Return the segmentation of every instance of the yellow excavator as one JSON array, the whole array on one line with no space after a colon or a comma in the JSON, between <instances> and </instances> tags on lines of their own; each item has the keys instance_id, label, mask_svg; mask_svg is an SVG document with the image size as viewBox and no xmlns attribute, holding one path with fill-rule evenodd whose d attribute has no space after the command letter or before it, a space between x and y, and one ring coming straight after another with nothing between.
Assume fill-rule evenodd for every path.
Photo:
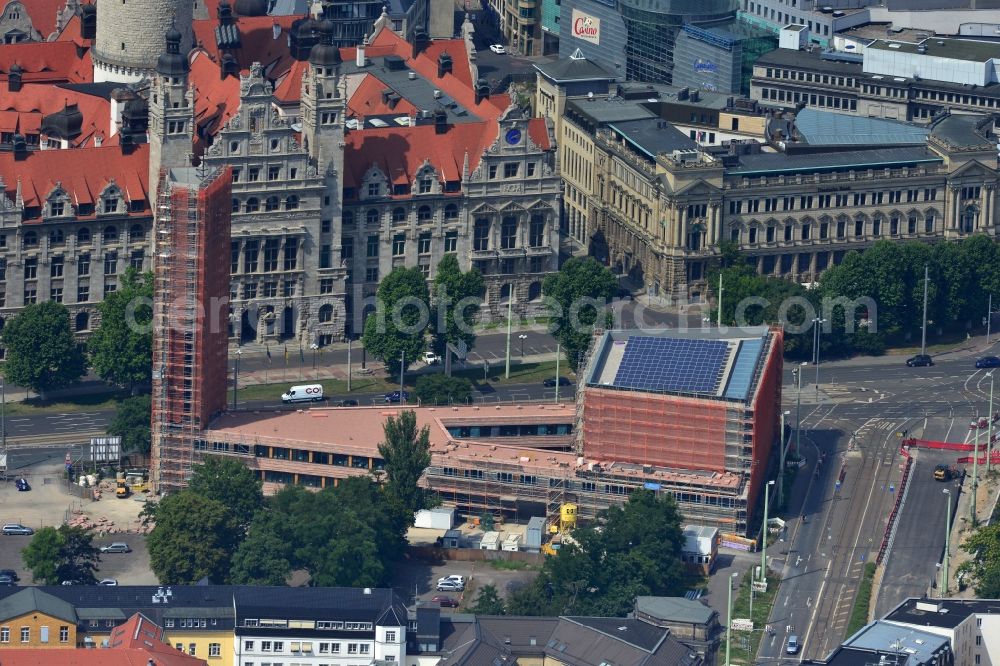
<instances>
[{"instance_id":1,"label":"yellow excavator","mask_svg":"<svg viewBox=\"0 0 1000 666\"><path fill-rule=\"evenodd\" d=\"M124 472L118 472L117 476L116 497L120 499L127 499L131 493L129 486L126 481L126 476Z\"/></svg>"}]
</instances>

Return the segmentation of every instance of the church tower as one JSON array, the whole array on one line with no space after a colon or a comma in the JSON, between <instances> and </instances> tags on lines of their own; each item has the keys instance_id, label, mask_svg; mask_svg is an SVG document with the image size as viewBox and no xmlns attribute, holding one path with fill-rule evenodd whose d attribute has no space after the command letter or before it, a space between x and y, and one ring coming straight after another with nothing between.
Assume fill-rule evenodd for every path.
<instances>
[{"instance_id":1,"label":"church tower","mask_svg":"<svg viewBox=\"0 0 1000 666\"><path fill-rule=\"evenodd\" d=\"M161 38L172 26L176 26L181 36L180 45L181 53L186 54L192 47L192 27L193 0L96 0L97 13L95 45L92 52L95 82L134 82L154 73L160 51Z\"/></svg>"},{"instance_id":2,"label":"church tower","mask_svg":"<svg viewBox=\"0 0 1000 666\"><path fill-rule=\"evenodd\" d=\"M191 166L193 146L194 118L194 97L189 85L190 66L186 52L181 51L182 34L172 26L165 32L165 51L160 54L155 64L155 74L149 89L149 120L148 141L150 145L149 174L150 201L155 208L156 202L156 189L160 180L160 170Z\"/></svg>"}]
</instances>

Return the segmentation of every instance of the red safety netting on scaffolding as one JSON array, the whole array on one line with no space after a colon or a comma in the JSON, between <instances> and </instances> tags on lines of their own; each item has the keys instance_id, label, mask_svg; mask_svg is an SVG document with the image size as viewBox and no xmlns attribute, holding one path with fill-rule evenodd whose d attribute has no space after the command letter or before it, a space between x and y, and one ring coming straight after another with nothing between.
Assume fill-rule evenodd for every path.
<instances>
[{"instance_id":1,"label":"red safety netting on scaffolding","mask_svg":"<svg viewBox=\"0 0 1000 666\"><path fill-rule=\"evenodd\" d=\"M726 406L724 402L669 395L593 388L587 388L584 395L583 438L584 455L591 460L615 461L692 470L725 471L725 443Z\"/></svg>"}]
</instances>

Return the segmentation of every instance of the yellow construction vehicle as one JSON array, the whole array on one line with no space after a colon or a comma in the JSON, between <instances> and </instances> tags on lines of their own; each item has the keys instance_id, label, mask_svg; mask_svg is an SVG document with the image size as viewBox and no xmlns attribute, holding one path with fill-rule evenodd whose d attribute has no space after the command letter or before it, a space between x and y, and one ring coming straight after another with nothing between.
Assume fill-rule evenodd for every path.
<instances>
[{"instance_id":1,"label":"yellow construction vehicle","mask_svg":"<svg viewBox=\"0 0 1000 666\"><path fill-rule=\"evenodd\" d=\"M123 472L119 472L117 475L116 498L125 499L129 497L131 493L131 490L126 481L126 476Z\"/></svg>"},{"instance_id":2,"label":"yellow construction vehicle","mask_svg":"<svg viewBox=\"0 0 1000 666\"><path fill-rule=\"evenodd\" d=\"M140 468L127 469L125 476L126 482L132 492L146 492L148 483L148 470Z\"/></svg>"}]
</instances>

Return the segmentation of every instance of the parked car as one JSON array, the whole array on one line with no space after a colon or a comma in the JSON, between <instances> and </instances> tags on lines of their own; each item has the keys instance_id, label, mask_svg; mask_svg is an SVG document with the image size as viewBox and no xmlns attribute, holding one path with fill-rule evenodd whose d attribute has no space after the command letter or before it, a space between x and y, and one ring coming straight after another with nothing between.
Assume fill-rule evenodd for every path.
<instances>
[{"instance_id":1,"label":"parked car","mask_svg":"<svg viewBox=\"0 0 1000 666\"><path fill-rule=\"evenodd\" d=\"M433 597L431 601L437 603L444 608L459 608L459 601L452 597L444 595L438 595Z\"/></svg>"},{"instance_id":2,"label":"parked car","mask_svg":"<svg viewBox=\"0 0 1000 666\"><path fill-rule=\"evenodd\" d=\"M506 54L506 49L504 45L500 44L492 44L489 48L493 53L500 54Z\"/></svg>"},{"instance_id":3,"label":"parked car","mask_svg":"<svg viewBox=\"0 0 1000 666\"><path fill-rule=\"evenodd\" d=\"M423 356L423 361L428 365L432 365L440 363L441 357L437 355L431 351L426 351Z\"/></svg>"},{"instance_id":4,"label":"parked car","mask_svg":"<svg viewBox=\"0 0 1000 666\"><path fill-rule=\"evenodd\" d=\"M558 379L558 386L568 386L573 383L567 378L561 375ZM556 378L548 378L543 381L543 386L548 387L556 387Z\"/></svg>"},{"instance_id":5,"label":"parked car","mask_svg":"<svg viewBox=\"0 0 1000 666\"><path fill-rule=\"evenodd\" d=\"M106 579L99 580L97 584L101 586L118 586L118 581L113 578L106 578Z\"/></svg>"},{"instance_id":6,"label":"parked car","mask_svg":"<svg viewBox=\"0 0 1000 666\"><path fill-rule=\"evenodd\" d=\"M20 492L30 491L31 487L27 480L23 478L18 478L15 482L16 489Z\"/></svg>"},{"instance_id":7,"label":"parked car","mask_svg":"<svg viewBox=\"0 0 1000 666\"><path fill-rule=\"evenodd\" d=\"M29 536L34 534L34 529L15 523L4 524L0 532L5 535L20 535Z\"/></svg>"},{"instance_id":8,"label":"parked car","mask_svg":"<svg viewBox=\"0 0 1000 666\"><path fill-rule=\"evenodd\" d=\"M444 577L439 578L438 582L454 582L460 584L464 586L466 581L464 576L460 575L449 575Z\"/></svg>"},{"instance_id":9,"label":"parked car","mask_svg":"<svg viewBox=\"0 0 1000 666\"><path fill-rule=\"evenodd\" d=\"M384 397L386 403L398 403L402 401L406 403L409 399L409 393L405 391L402 392L398 391L394 391L385 394Z\"/></svg>"},{"instance_id":10,"label":"parked car","mask_svg":"<svg viewBox=\"0 0 1000 666\"><path fill-rule=\"evenodd\" d=\"M464 591L464 584L450 580L442 580L437 583L436 590L449 592Z\"/></svg>"},{"instance_id":11,"label":"parked car","mask_svg":"<svg viewBox=\"0 0 1000 666\"><path fill-rule=\"evenodd\" d=\"M975 365L976 369L987 368L995 368L1000 367L1000 357L994 356L986 356L976 360Z\"/></svg>"},{"instance_id":12,"label":"parked car","mask_svg":"<svg viewBox=\"0 0 1000 666\"><path fill-rule=\"evenodd\" d=\"M9 577L13 581L18 581L19 577L15 571L11 569L0 569L0 577Z\"/></svg>"},{"instance_id":13,"label":"parked car","mask_svg":"<svg viewBox=\"0 0 1000 666\"><path fill-rule=\"evenodd\" d=\"M131 549L126 542L114 542L106 546L101 547L101 553L127 553L131 552Z\"/></svg>"},{"instance_id":14,"label":"parked car","mask_svg":"<svg viewBox=\"0 0 1000 666\"><path fill-rule=\"evenodd\" d=\"M0 574L0 586L11 586L15 585L14 579L7 575Z\"/></svg>"},{"instance_id":15,"label":"parked car","mask_svg":"<svg viewBox=\"0 0 1000 666\"><path fill-rule=\"evenodd\" d=\"M934 362L930 356L925 354L919 354L909 358L906 362L907 367L920 367L933 366Z\"/></svg>"},{"instance_id":16,"label":"parked car","mask_svg":"<svg viewBox=\"0 0 1000 666\"><path fill-rule=\"evenodd\" d=\"M800 646L797 636L791 634L787 640L785 650L786 654L793 655L798 653Z\"/></svg>"},{"instance_id":17,"label":"parked car","mask_svg":"<svg viewBox=\"0 0 1000 666\"><path fill-rule=\"evenodd\" d=\"M337 401L334 406L345 407L354 407L359 406L358 400L354 399L342 399L344 400Z\"/></svg>"}]
</instances>

